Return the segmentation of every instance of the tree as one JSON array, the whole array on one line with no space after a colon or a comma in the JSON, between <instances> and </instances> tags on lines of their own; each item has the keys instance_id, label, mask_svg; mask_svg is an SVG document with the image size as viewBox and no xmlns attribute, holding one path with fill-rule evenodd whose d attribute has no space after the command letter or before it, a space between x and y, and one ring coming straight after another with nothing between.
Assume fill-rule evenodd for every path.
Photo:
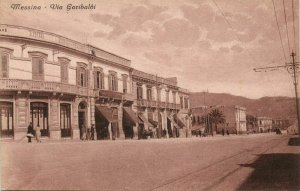
<instances>
[{"instance_id":1,"label":"tree","mask_svg":"<svg viewBox=\"0 0 300 191\"><path fill-rule=\"evenodd\" d=\"M225 117L223 113L223 112L218 109L214 109L208 114L209 116L210 123L214 124L215 130L216 132L217 130L217 125L220 124L224 124L226 122Z\"/></svg>"}]
</instances>

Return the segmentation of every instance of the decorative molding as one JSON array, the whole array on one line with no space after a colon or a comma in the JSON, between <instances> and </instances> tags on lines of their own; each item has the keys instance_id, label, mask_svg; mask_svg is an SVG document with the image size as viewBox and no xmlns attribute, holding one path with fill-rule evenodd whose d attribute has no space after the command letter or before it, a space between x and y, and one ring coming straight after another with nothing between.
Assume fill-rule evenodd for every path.
<instances>
[{"instance_id":1,"label":"decorative molding","mask_svg":"<svg viewBox=\"0 0 300 191\"><path fill-rule=\"evenodd\" d=\"M30 57L41 57L45 59L48 57L48 54L38 51L29 51L28 53Z\"/></svg>"},{"instance_id":2,"label":"decorative molding","mask_svg":"<svg viewBox=\"0 0 300 191\"><path fill-rule=\"evenodd\" d=\"M9 48L1 47L0 48L0 52L5 53L11 55L12 54L14 50Z\"/></svg>"},{"instance_id":3,"label":"decorative molding","mask_svg":"<svg viewBox=\"0 0 300 191\"><path fill-rule=\"evenodd\" d=\"M71 60L65 57L57 57L59 62L69 63Z\"/></svg>"}]
</instances>

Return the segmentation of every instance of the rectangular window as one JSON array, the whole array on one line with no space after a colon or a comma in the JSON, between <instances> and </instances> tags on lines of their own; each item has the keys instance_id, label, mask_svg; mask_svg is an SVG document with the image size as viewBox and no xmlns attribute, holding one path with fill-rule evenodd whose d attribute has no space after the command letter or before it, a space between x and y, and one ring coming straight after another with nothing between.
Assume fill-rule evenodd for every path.
<instances>
[{"instance_id":1,"label":"rectangular window","mask_svg":"<svg viewBox=\"0 0 300 191\"><path fill-rule=\"evenodd\" d=\"M110 73L109 78L110 83L108 84L110 84L109 89L109 90L114 91L118 91L118 85L117 81L118 83L117 79L118 80L116 75L115 74L111 74Z\"/></svg>"},{"instance_id":2,"label":"rectangular window","mask_svg":"<svg viewBox=\"0 0 300 191\"><path fill-rule=\"evenodd\" d=\"M173 93L173 103L176 104L176 93Z\"/></svg>"},{"instance_id":3,"label":"rectangular window","mask_svg":"<svg viewBox=\"0 0 300 191\"><path fill-rule=\"evenodd\" d=\"M3 78L7 78L8 76L8 55L4 54L1 54L1 60L0 64L1 62L0 73L0 77Z\"/></svg>"},{"instance_id":4,"label":"rectangular window","mask_svg":"<svg viewBox=\"0 0 300 191\"><path fill-rule=\"evenodd\" d=\"M63 62L59 63L61 64L61 82L64 83L68 83L68 63Z\"/></svg>"},{"instance_id":5,"label":"rectangular window","mask_svg":"<svg viewBox=\"0 0 300 191\"><path fill-rule=\"evenodd\" d=\"M188 98L184 98L184 108L187 109L188 109Z\"/></svg>"},{"instance_id":6,"label":"rectangular window","mask_svg":"<svg viewBox=\"0 0 300 191\"><path fill-rule=\"evenodd\" d=\"M38 57L32 57L32 79L35 80L43 80L44 78L44 62L42 58Z\"/></svg>"},{"instance_id":7,"label":"rectangular window","mask_svg":"<svg viewBox=\"0 0 300 191\"><path fill-rule=\"evenodd\" d=\"M123 93L127 93L127 86L128 76L126 75L124 75L122 76L123 80Z\"/></svg>"},{"instance_id":8,"label":"rectangular window","mask_svg":"<svg viewBox=\"0 0 300 191\"><path fill-rule=\"evenodd\" d=\"M142 88L143 87L139 86L137 88L137 98L138 100L142 100L143 98L143 93Z\"/></svg>"},{"instance_id":9,"label":"rectangular window","mask_svg":"<svg viewBox=\"0 0 300 191\"><path fill-rule=\"evenodd\" d=\"M180 97L180 101L181 109L185 108L184 107L183 102L183 97Z\"/></svg>"},{"instance_id":10,"label":"rectangular window","mask_svg":"<svg viewBox=\"0 0 300 191\"><path fill-rule=\"evenodd\" d=\"M169 91L166 91L166 103L169 103Z\"/></svg>"},{"instance_id":11,"label":"rectangular window","mask_svg":"<svg viewBox=\"0 0 300 191\"><path fill-rule=\"evenodd\" d=\"M96 71L95 76L96 74L95 81L95 88L98 89L104 89L104 74L100 71Z\"/></svg>"},{"instance_id":12,"label":"rectangular window","mask_svg":"<svg viewBox=\"0 0 300 191\"><path fill-rule=\"evenodd\" d=\"M152 100L152 90L153 89L149 88L147 90L147 100Z\"/></svg>"}]
</instances>

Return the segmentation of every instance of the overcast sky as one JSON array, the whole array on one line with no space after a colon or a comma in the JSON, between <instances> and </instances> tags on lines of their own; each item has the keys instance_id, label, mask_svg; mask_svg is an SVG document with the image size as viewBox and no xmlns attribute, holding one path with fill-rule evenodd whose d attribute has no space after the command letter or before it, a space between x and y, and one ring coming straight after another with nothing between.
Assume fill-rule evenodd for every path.
<instances>
[{"instance_id":1,"label":"overcast sky","mask_svg":"<svg viewBox=\"0 0 300 191\"><path fill-rule=\"evenodd\" d=\"M132 67L154 74L167 77L177 76L180 86L188 89L193 92L207 90L211 92L222 92L254 98L266 96L294 96L292 80L288 73L283 69L275 71L255 73L252 68L276 65L285 65L284 53L289 62L290 58L282 0L274 0L283 42L283 52L277 27L272 0L148 0L120 0L54 1L32 1L28 0L20 1L14 1L1 1L0 23L26 26L59 34L84 43L90 43L100 48L114 53L131 60ZM292 0L285 0L290 49L298 48L298 39L294 40L293 28ZM75 5L92 3L96 4L96 10L84 10L70 11L49 9L52 2L65 6L69 3ZM41 5L48 8L37 11L11 10L10 4L19 2L23 5ZM298 15L299 6L298 0L294 0L296 39L299 35L298 28L299 24Z\"/></svg>"}]
</instances>

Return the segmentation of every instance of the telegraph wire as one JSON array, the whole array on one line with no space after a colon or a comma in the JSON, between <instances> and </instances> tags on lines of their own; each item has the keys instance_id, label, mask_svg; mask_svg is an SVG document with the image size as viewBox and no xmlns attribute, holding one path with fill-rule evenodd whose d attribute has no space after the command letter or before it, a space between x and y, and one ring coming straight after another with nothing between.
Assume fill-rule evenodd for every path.
<instances>
[{"instance_id":1,"label":"telegraph wire","mask_svg":"<svg viewBox=\"0 0 300 191\"><path fill-rule=\"evenodd\" d=\"M276 10L274 0L272 0L274 12L276 20L277 28L278 30L281 43L281 45L283 52L284 57L286 62L287 62L287 61L284 48L283 43L283 42L280 30L278 19L276 12Z\"/></svg>"},{"instance_id":2,"label":"telegraph wire","mask_svg":"<svg viewBox=\"0 0 300 191\"><path fill-rule=\"evenodd\" d=\"M287 36L288 43L289 53L291 53L290 46L289 35L287 26L288 24L287 25L287 20L285 8L285 0L282 0L283 4L284 13L285 19L285 25Z\"/></svg>"},{"instance_id":3,"label":"telegraph wire","mask_svg":"<svg viewBox=\"0 0 300 191\"><path fill-rule=\"evenodd\" d=\"M233 27L225 15L223 11L218 5L215 0L211 0L217 8L221 13L223 17L228 25L232 30L233 32L235 31ZM248 53L250 57L254 58L247 48L244 46L242 47L244 47L246 52ZM275 88L274 85L271 83L270 83L273 89L273 95L275 95L275 90L274 92ZM240 39L236 33L234 33L237 39L242 43L241 39ZM270 82L269 76L267 74L267 80ZM284 57L286 61L285 53L284 56ZM253 63L257 63L259 62L255 62ZM257 67L257 64L253 64L256 65ZM269 63L270 64L273 62Z\"/></svg>"}]
</instances>

